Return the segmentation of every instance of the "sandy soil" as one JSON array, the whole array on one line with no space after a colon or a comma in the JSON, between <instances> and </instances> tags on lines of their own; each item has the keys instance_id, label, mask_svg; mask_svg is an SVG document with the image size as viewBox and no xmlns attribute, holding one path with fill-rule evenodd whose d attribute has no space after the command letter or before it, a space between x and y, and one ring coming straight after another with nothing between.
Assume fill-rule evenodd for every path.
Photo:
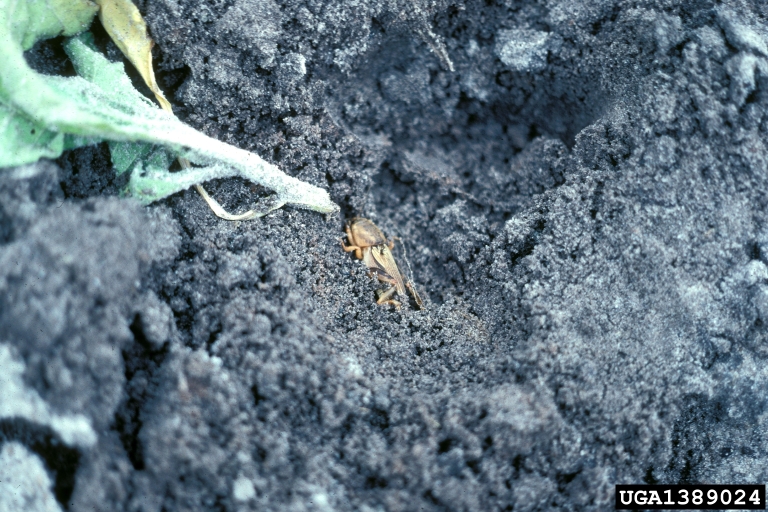
<instances>
[{"instance_id":1,"label":"sandy soil","mask_svg":"<svg viewBox=\"0 0 768 512\"><path fill-rule=\"evenodd\" d=\"M0 467L7 467L0 483L0 509L140 511L349 510L613 510L615 483L764 483L768 478L768 252L767 203L768 8L759 2L562 0L144 0L138 2L155 38L159 79L182 119L209 135L258 153L293 176L328 189L342 211L336 217L286 208L258 221L232 223L216 219L193 190L145 209L121 198L105 145L76 150L56 161L0 172L0 373L10 376L0 382L0 411ZM341 250L343 219L359 215L373 219L389 236L399 236L395 255L426 300L425 310L376 306L374 284L361 263ZM243 211L267 196L261 188L232 179L207 186L230 210ZM40 69L68 72L56 40L38 45L28 57ZM97 31L97 40L114 60L120 53Z\"/></svg>"}]
</instances>

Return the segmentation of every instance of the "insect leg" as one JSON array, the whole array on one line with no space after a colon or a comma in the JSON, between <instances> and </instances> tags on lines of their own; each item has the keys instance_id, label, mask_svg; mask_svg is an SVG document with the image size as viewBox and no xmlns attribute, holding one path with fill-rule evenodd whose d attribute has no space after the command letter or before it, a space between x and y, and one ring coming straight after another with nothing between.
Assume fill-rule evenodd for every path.
<instances>
[{"instance_id":1,"label":"insect leg","mask_svg":"<svg viewBox=\"0 0 768 512\"><path fill-rule=\"evenodd\" d=\"M397 290L395 286L393 286L388 289L384 291L379 295L377 300L377 304L382 305L389 304L394 305L398 310L402 304L400 302L391 298L395 294Z\"/></svg>"},{"instance_id":2,"label":"insect leg","mask_svg":"<svg viewBox=\"0 0 768 512\"><path fill-rule=\"evenodd\" d=\"M350 252L354 251L355 253L355 257L359 259L363 259L363 257L362 248L357 246L350 245L346 245L342 239L341 241L342 249L346 252Z\"/></svg>"}]
</instances>

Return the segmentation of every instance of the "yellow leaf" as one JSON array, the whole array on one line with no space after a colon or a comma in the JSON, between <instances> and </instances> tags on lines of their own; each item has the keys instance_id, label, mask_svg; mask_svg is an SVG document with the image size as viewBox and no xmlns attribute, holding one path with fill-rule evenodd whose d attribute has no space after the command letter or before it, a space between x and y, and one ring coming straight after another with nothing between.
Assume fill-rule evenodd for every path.
<instances>
[{"instance_id":1,"label":"yellow leaf","mask_svg":"<svg viewBox=\"0 0 768 512\"><path fill-rule=\"evenodd\" d=\"M153 71L151 50L154 43L148 34L147 26L140 13L131 0L94 0L99 6L99 17L103 26L113 41L139 72L147 85L153 93L164 110L172 112L171 105L164 96L157 83Z\"/></svg>"}]
</instances>

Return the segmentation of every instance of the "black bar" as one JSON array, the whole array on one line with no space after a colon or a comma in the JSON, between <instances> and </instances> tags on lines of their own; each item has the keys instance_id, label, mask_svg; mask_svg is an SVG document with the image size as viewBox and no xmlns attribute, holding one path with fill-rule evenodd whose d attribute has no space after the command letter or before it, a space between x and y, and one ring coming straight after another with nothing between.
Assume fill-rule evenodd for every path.
<instances>
[{"instance_id":1,"label":"black bar","mask_svg":"<svg viewBox=\"0 0 768 512\"><path fill-rule=\"evenodd\" d=\"M718 510L722 509L737 510L766 510L766 485L711 485L701 484L699 485L616 485L615 506L616 510Z\"/></svg>"}]
</instances>

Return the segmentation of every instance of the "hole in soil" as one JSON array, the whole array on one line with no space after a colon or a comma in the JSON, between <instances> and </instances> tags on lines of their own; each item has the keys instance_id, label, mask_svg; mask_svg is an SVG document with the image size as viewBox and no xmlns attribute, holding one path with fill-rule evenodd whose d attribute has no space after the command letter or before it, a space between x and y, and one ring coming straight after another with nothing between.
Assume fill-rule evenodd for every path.
<instances>
[{"instance_id":1,"label":"hole in soil","mask_svg":"<svg viewBox=\"0 0 768 512\"><path fill-rule=\"evenodd\" d=\"M349 75L328 68L326 104L340 130L354 134L373 160L369 167L377 169L365 199L341 207L363 217L374 213L392 224L381 226L416 245L410 253L416 285L423 285L433 304L441 304L444 296L460 294L471 264L488 242L483 237L493 237L508 219L531 204L533 198L564 183L568 168L568 153L578 134L611 106L604 92L595 88L597 71L585 70L575 78L572 64L553 56L545 70L531 73L508 70L495 54L492 34L498 27L461 27L462 38L473 39L474 55L470 60L456 58L456 72L446 72L418 37L385 23L371 40L369 52L356 63ZM465 237L446 240L446 230L435 226L439 210L459 202L466 203L462 216L480 218L484 228L471 228ZM451 263L453 249L472 255ZM532 238L517 257L524 257L536 244ZM491 21L496 7L479 7ZM464 22L443 20L447 25ZM441 31L452 33L450 26Z\"/></svg>"}]
</instances>

